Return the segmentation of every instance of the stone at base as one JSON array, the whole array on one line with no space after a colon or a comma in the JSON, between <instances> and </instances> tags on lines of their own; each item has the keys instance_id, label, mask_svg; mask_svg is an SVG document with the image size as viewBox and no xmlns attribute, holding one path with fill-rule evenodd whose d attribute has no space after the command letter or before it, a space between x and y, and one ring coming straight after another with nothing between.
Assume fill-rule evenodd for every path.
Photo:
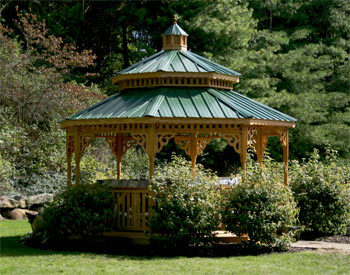
<instances>
[{"instance_id":1,"label":"stone at base","mask_svg":"<svg viewBox=\"0 0 350 275\"><path fill-rule=\"evenodd\" d=\"M12 220L22 220L27 219L26 214L28 212L34 214L38 212L28 210L26 209L21 209L15 208L17 209L12 210L9 214L8 218Z\"/></svg>"}]
</instances>

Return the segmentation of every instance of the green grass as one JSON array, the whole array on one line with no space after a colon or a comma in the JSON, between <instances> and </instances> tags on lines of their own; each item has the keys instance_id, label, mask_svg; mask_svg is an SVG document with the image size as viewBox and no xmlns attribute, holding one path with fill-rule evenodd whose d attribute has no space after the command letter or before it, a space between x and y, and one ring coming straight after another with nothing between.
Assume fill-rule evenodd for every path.
<instances>
[{"instance_id":1,"label":"green grass","mask_svg":"<svg viewBox=\"0 0 350 275\"><path fill-rule=\"evenodd\" d=\"M101 254L78 252L70 252L34 249L20 244L19 237L31 231L28 221L0 221L1 253L0 260L0 274L71 274L190 274L312 274L350 274L350 255L320 254L314 252L292 253L279 253L266 255L235 257L209 258L205 257L195 257L191 258L181 257L168 258L162 257L142 257Z\"/></svg>"}]
</instances>

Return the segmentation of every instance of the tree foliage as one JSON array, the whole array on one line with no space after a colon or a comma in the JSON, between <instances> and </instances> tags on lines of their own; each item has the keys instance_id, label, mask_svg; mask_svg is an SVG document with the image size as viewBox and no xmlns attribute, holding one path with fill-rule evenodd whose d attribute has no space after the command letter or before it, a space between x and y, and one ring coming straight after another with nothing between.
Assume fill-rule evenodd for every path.
<instances>
[{"instance_id":1,"label":"tree foliage","mask_svg":"<svg viewBox=\"0 0 350 275\"><path fill-rule=\"evenodd\" d=\"M64 134L60 129L58 122L61 118L81 108L94 101L103 97L97 88L89 87L77 82L74 77L76 68L86 68L92 65L95 57L89 50L78 52L73 44L65 44L61 38L49 34L45 21L41 21L37 16L31 13L23 13L18 11L16 25L20 33L16 37L14 31L0 23L0 147L2 157L12 164L11 175L7 178L16 183L28 184L37 181L37 175L52 173L62 173L65 154L64 144L65 140ZM52 179L57 181L57 176Z\"/></svg>"},{"instance_id":2,"label":"tree foliage","mask_svg":"<svg viewBox=\"0 0 350 275\"><path fill-rule=\"evenodd\" d=\"M178 22L189 34L189 49L242 73L241 81L233 87L239 92L297 118L297 127L291 131L290 146L290 157L299 160L310 155L315 146L324 156L326 144L330 144L339 149L340 158L350 159L350 122L350 58L350 26L349 22L350 8L347 0L305 0L301 1L287 0L245 0L132 1L110 1L74 0L70 1L2 1L0 5L1 22L0 39L0 104L14 116L4 118L17 127L15 137L28 136L29 144L40 136L35 131L43 131L40 140L53 130L59 128L51 123L83 107L91 100L101 98L96 88L91 88L95 82L109 95L118 91L111 83L111 77L121 69L161 50L161 35L172 22L175 12L179 17ZM273 139L268 145L272 157L281 161L280 146ZM53 151L49 141L43 146L47 152L63 150L58 144ZM2 150L2 157L13 164L10 154ZM213 159L201 156L202 163L213 163ZM95 73L90 77L85 77L88 71ZM220 149L221 145L217 143L212 149ZM41 162L33 157L35 165ZM18 152L26 151L24 146ZM61 136L58 143L63 145ZM217 153L218 158L224 154ZM7 144L12 141L4 140Z\"/></svg>"}]
</instances>

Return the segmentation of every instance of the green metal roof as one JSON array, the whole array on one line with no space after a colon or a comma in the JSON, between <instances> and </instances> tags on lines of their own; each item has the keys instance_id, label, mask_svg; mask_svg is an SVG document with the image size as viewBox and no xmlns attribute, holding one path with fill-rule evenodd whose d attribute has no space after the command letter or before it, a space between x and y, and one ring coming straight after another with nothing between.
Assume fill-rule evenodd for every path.
<instances>
[{"instance_id":1,"label":"green metal roof","mask_svg":"<svg viewBox=\"0 0 350 275\"><path fill-rule=\"evenodd\" d=\"M116 118L139 118L143 117L180 118L250 118L282 121L295 122L295 118L291 117L265 105L250 99L236 92L211 88L191 88L169 87L161 87L159 88L149 88L125 90L110 97L86 109L67 118L67 120L95 119Z\"/></svg>"},{"instance_id":2,"label":"green metal roof","mask_svg":"<svg viewBox=\"0 0 350 275\"><path fill-rule=\"evenodd\" d=\"M181 35L188 36L188 34L176 23L175 23L167 29L163 34L164 35Z\"/></svg>"},{"instance_id":3,"label":"green metal roof","mask_svg":"<svg viewBox=\"0 0 350 275\"><path fill-rule=\"evenodd\" d=\"M241 74L216 63L213 62L190 51L170 50L161 51L131 66L117 73L120 74L127 74L148 73L161 71L168 72L212 72L239 77Z\"/></svg>"}]
</instances>

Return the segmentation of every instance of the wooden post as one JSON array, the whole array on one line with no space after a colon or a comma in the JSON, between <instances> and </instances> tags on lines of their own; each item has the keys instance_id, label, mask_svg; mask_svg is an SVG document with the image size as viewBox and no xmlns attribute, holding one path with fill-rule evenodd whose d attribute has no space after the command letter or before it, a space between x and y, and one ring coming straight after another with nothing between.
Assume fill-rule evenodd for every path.
<instances>
[{"instance_id":1,"label":"wooden post","mask_svg":"<svg viewBox=\"0 0 350 275\"><path fill-rule=\"evenodd\" d=\"M155 152L155 147L157 142L155 132L155 124L150 124L149 128L148 129L147 140L146 149L147 147L147 152L149 159L149 166L150 164L149 171L149 176L151 181L152 179L154 174L154 170Z\"/></svg>"},{"instance_id":2,"label":"wooden post","mask_svg":"<svg viewBox=\"0 0 350 275\"><path fill-rule=\"evenodd\" d=\"M80 153L81 144L79 132L79 131L76 127L74 135L74 147L75 163L76 167L75 168L75 184L79 184L80 178L80 169L81 151Z\"/></svg>"},{"instance_id":3,"label":"wooden post","mask_svg":"<svg viewBox=\"0 0 350 275\"><path fill-rule=\"evenodd\" d=\"M117 179L120 180L121 178L121 164L122 158L118 156L117 159Z\"/></svg>"},{"instance_id":4,"label":"wooden post","mask_svg":"<svg viewBox=\"0 0 350 275\"><path fill-rule=\"evenodd\" d=\"M246 172L246 165L247 153L248 135L248 127L245 125L242 126L241 141L241 151L240 153L241 167L243 171L243 180L245 180Z\"/></svg>"},{"instance_id":5,"label":"wooden post","mask_svg":"<svg viewBox=\"0 0 350 275\"><path fill-rule=\"evenodd\" d=\"M260 126L257 131L256 148L256 150L257 160L260 167L262 164L264 151L263 153L263 143L262 139L263 139L262 133L262 129Z\"/></svg>"},{"instance_id":6,"label":"wooden post","mask_svg":"<svg viewBox=\"0 0 350 275\"><path fill-rule=\"evenodd\" d=\"M192 175L194 179L196 175L196 160L198 152L197 151L197 140L196 135L195 133L191 133L190 142L190 155L192 163Z\"/></svg>"},{"instance_id":7,"label":"wooden post","mask_svg":"<svg viewBox=\"0 0 350 275\"><path fill-rule=\"evenodd\" d=\"M121 164L123 152L123 143L122 134L120 133L118 133L116 137L116 147L118 147L114 149L116 149L115 155L116 153L117 167L117 179L120 180L121 178Z\"/></svg>"},{"instance_id":8,"label":"wooden post","mask_svg":"<svg viewBox=\"0 0 350 275\"><path fill-rule=\"evenodd\" d=\"M70 186L72 185L71 178L71 172L72 166L71 168L72 156L73 147L72 149L73 144L71 142L71 138L68 134L68 130L67 128L66 139L66 153L67 171L67 185Z\"/></svg>"},{"instance_id":9,"label":"wooden post","mask_svg":"<svg viewBox=\"0 0 350 275\"><path fill-rule=\"evenodd\" d=\"M282 144L283 148L283 152L284 170L284 183L287 187L288 183L288 169L289 151L289 139L288 128L285 128L284 131L284 140Z\"/></svg>"}]
</instances>

